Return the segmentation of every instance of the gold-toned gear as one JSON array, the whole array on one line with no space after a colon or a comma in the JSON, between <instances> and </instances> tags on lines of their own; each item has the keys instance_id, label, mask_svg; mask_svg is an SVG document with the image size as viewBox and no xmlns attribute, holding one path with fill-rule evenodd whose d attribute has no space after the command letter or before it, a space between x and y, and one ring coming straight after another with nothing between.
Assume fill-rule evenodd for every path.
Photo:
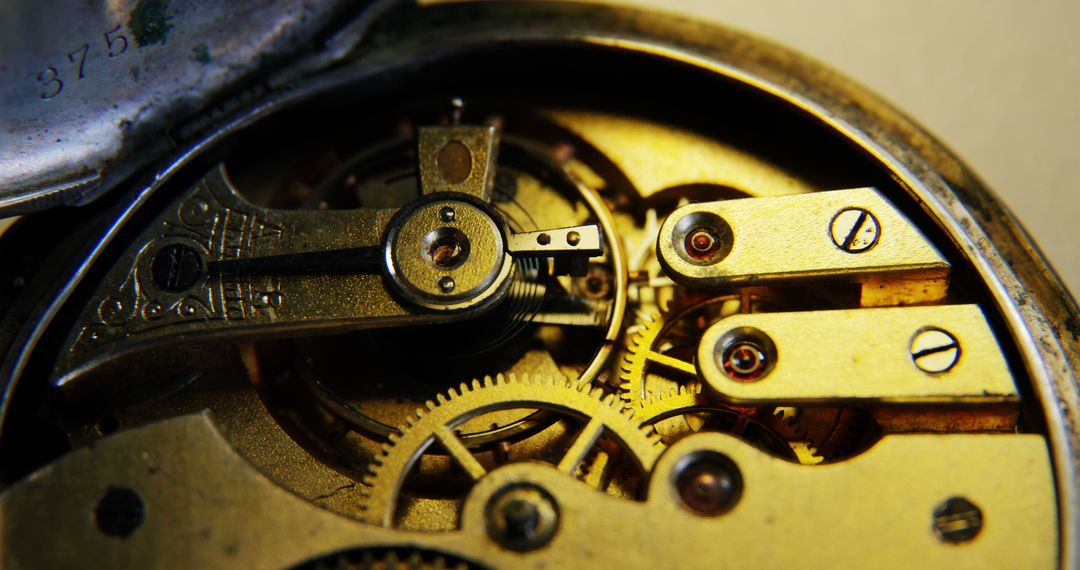
<instances>
[{"instance_id":1,"label":"gold-toned gear","mask_svg":"<svg viewBox=\"0 0 1080 570\"><path fill-rule=\"evenodd\" d=\"M429 550L410 547L364 547L335 553L306 562L294 568L294 570L468 570L482 567L479 565L462 559L456 556Z\"/></svg>"},{"instance_id":2,"label":"gold-toned gear","mask_svg":"<svg viewBox=\"0 0 1080 570\"><path fill-rule=\"evenodd\" d=\"M626 351L620 369L620 396L632 406L646 401L652 396L666 394L669 389L680 385L699 384L696 366L693 361L695 350L688 352L686 358L677 358L667 352L667 347L661 345L667 335L678 321L697 310L715 306L717 313L713 320L741 311L752 302L755 295L747 291L733 294L707 297L691 294L676 297L656 313L644 315L629 332ZM653 369L664 369L667 373L663 378L670 381L660 389L647 386L647 377ZM693 338L687 346L696 348L698 338ZM701 333L710 323L700 323L706 326L698 326Z\"/></svg>"},{"instance_id":3,"label":"gold-toned gear","mask_svg":"<svg viewBox=\"0 0 1080 570\"><path fill-rule=\"evenodd\" d=\"M721 431L735 435L757 447L784 458L806 464L820 463L823 459L816 454L816 449L804 438L805 432L789 414L784 414L791 408L778 408L774 410L739 408L719 404L702 392L701 384L694 383L672 388L665 394L651 394L645 399L629 407L644 426L651 426L660 436L663 443L668 447L686 436L701 431Z\"/></svg>"},{"instance_id":4,"label":"gold-toned gear","mask_svg":"<svg viewBox=\"0 0 1080 570\"><path fill-rule=\"evenodd\" d=\"M855 440L861 441L863 412L836 408L810 409L784 408L755 410L720 404L703 392L693 360L695 341L684 359L671 355L672 339L668 338L676 323L704 308L716 306L712 320L753 309L751 303L764 299L759 291L743 290L736 294L704 298L693 294L678 296L659 312L640 319L629 337L620 372L620 394L626 404L645 425L652 425L668 446L687 434L703 429L703 420L695 414L707 413L738 416L724 424L727 429L735 430L755 444L802 463L813 464L847 455L859 446ZM690 323L703 331L711 322ZM724 421L714 417L712 421Z\"/></svg>"},{"instance_id":5,"label":"gold-toned gear","mask_svg":"<svg viewBox=\"0 0 1080 570\"><path fill-rule=\"evenodd\" d=\"M659 438L624 408L614 395L604 396L601 390L580 388L571 380L551 377L538 379L499 375L466 383L420 408L401 429L401 435L393 435L374 460L369 477L365 481L365 518L370 522L388 527L393 525L399 497L404 481L424 452L437 442L471 481L476 481L490 471L460 440L454 429L469 420L485 413L509 409L541 409L586 420L585 426L572 438L555 467L570 477L580 472L603 435L610 435L625 449L641 472L648 474L661 451Z\"/></svg>"},{"instance_id":6,"label":"gold-toned gear","mask_svg":"<svg viewBox=\"0 0 1080 570\"><path fill-rule=\"evenodd\" d=\"M694 409L707 404L706 398L702 393L701 384L693 384L688 386L680 386L671 390L667 394L656 396L651 396L631 407L635 417L640 419L646 425L658 423L674 415Z\"/></svg>"},{"instance_id":7,"label":"gold-toned gear","mask_svg":"<svg viewBox=\"0 0 1080 570\"><path fill-rule=\"evenodd\" d=\"M720 408L714 400L704 394L693 363L665 355L658 344L672 321L701 306L701 302L683 305L683 309L670 308L662 313L642 320L638 325L639 329L631 335L620 373L621 396L644 425L652 425L667 445L701 428L688 422L685 415ZM753 414L752 419L784 439L800 463L815 464L848 456L864 447L867 439L876 437L876 427L869 415L863 410L833 406L809 408L779 407ZM647 380L666 383L661 387L647 386ZM661 375L651 371L662 367L668 374ZM768 445L770 449L781 450L778 446ZM732 410L740 409L732 406L722 406Z\"/></svg>"}]
</instances>

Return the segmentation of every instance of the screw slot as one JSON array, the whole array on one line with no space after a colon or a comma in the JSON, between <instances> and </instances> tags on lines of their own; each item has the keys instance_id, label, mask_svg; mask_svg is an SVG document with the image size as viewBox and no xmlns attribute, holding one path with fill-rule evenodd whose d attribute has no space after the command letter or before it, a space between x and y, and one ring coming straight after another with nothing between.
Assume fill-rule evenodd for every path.
<instances>
[{"instance_id":1,"label":"screw slot","mask_svg":"<svg viewBox=\"0 0 1080 570\"><path fill-rule=\"evenodd\" d=\"M933 529L936 536L943 542L957 544L973 540L980 532L983 525L983 516L981 510L966 498L960 497L952 497L939 504L933 511Z\"/></svg>"},{"instance_id":2,"label":"screw slot","mask_svg":"<svg viewBox=\"0 0 1080 570\"><path fill-rule=\"evenodd\" d=\"M958 362L961 354L961 350L958 340L950 333L942 329L931 327L927 327L917 332L913 337L910 344L910 353L915 364L919 369L929 374L937 374L946 372L952 369Z\"/></svg>"},{"instance_id":3,"label":"screw slot","mask_svg":"<svg viewBox=\"0 0 1080 570\"><path fill-rule=\"evenodd\" d=\"M192 247L182 244L169 244L160 249L155 255L151 263L151 276L154 283L161 289L172 292L179 292L187 290L196 284L203 275L204 267L202 256Z\"/></svg>"},{"instance_id":4,"label":"screw slot","mask_svg":"<svg viewBox=\"0 0 1080 570\"><path fill-rule=\"evenodd\" d=\"M830 233L835 246L848 253L861 253L869 250L877 244L880 236L880 225L876 217L870 212L862 208L850 208L839 211L832 220L830 226Z\"/></svg>"}]
</instances>

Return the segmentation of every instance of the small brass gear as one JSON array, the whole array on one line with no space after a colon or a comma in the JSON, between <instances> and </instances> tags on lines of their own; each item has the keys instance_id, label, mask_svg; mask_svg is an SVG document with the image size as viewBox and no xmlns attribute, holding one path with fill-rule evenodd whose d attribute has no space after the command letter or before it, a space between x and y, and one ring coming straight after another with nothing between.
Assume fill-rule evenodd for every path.
<instances>
[{"instance_id":1,"label":"small brass gear","mask_svg":"<svg viewBox=\"0 0 1080 570\"><path fill-rule=\"evenodd\" d=\"M411 547L359 547L322 556L295 566L293 570L471 570L483 568L483 566L450 554Z\"/></svg>"},{"instance_id":2,"label":"small brass gear","mask_svg":"<svg viewBox=\"0 0 1080 570\"><path fill-rule=\"evenodd\" d=\"M645 426L653 426L667 445L701 427L690 425L686 415L700 412L742 415L744 419L727 422L742 436L784 457L797 458L800 463L814 464L846 458L867 447L867 443L876 438L878 428L868 413L859 409L839 407L796 408L786 407L752 410L720 404L703 392L693 363L664 354L661 343L673 319L678 319L701 306L701 302L679 310L670 310L642 321L630 339L621 372L621 396ZM785 440L795 456L789 456L775 440L774 434ZM742 432L748 424L756 434Z\"/></svg>"},{"instance_id":3,"label":"small brass gear","mask_svg":"<svg viewBox=\"0 0 1080 570\"><path fill-rule=\"evenodd\" d=\"M684 294L675 298L658 312L643 316L629 331L627 347L620 369L620 396L632 406L680 385L689 385L698 383L696 366L693 362L697 341L706 328L717 320L744 310L753 310L753 305L767 297L767 291L747 289L735 293L717 296L703 296L699 294ZM677 336L681 336L687 353L680 356ZM650 374L661 387L649 386Z\"/></svg>"},{"instance_id":4,"label":"small brass gear","mask_svg":"<svg viewBox=\"0 0 1080 570\"><path fill-rule=\"evenodd\" d=\"M488 468L462 442L454 431L461 424L485 413L510 409L535 409L583 420L586 426L569 438L569 444L555 458L549 453L545 458L555 463L557 469L570 476L582 473L602 435L608 435L627 451L641 473L646 474L651 470L661 450L659 438L624 408L614 395L604 396L600 389L580 388L565 378L531 378L500 375L466 383L420 408L401 429L401 435L393 435L373 461L364 491L366 519L371 523L389 527L393 526L403 484L421 456L437 443L468 478L474 482L488 472Z\"/></svg>"},{"instance_id":5,"label":"small brass gear","mask_svg":"<svg viewBox=\"0 0 1080 570\"><path fill-rule=\"evenodd\" d=\"M639 419L655 428L667 445L690 432L708 428L700 416L706 414L711 416L712 429L731 432L783 457L811 464L846 455L859 415L855 410L776 408L751 409L721 404L703 392L693 359L696 349L696 331L702 331L717 320L734 313L755 309L754 303L769 300L766 290L747 289L731 295L704 297L691 294L677 297L663 311L641 318L630 335L620 372L620 395ZM680 355L680 343L687 345L684 355ZM680 322L685 330L677 330Z\"/></svg>"}]
</instances>

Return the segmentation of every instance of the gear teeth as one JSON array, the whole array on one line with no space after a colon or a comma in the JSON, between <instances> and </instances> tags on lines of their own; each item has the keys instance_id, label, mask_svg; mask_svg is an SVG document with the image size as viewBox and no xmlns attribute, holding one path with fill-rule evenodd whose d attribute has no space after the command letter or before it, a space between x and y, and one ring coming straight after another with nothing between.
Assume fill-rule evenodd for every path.
<instances>
[{"instance_id":1,"label":"gear teeth","mask_svg":"<svg viewBox=\"0 0 1080 570\"><path fill-rule=\"evenodd\" d=\"M645 358L652 342L658 334L663 324L662 315L653 313L641 317L635 331L628 335L628 340L626 344L626 352L622 357L619 370L619 392L620 398L631 403L638 400L637 394L642 388L645 372Z\"/></svg>"},{"instance_id":2,"label":"gear teeth","mask_svg":"<svg viewBox=\"0 0 1080 570\"><path fill-rule=\"evenodd\" d=\"M535 407L601 419L606 427L641 463L647 471L651 470L659 455L662 441L654 429L642 425L615 394L605 393L602 387L577 382L563 375L531 375L508 373L462 383L459 389L451 388L416 410L415 416L408 419L400 434L391 434L368 466L368 474L362 478L363 520L376 525L390 524L394 506L397 502L398 487L387 485L409 470L423 441L453 423L456 418L467 417L477 409L514 409L516 405L541 403Z\"/></svg>"}]
</instances>

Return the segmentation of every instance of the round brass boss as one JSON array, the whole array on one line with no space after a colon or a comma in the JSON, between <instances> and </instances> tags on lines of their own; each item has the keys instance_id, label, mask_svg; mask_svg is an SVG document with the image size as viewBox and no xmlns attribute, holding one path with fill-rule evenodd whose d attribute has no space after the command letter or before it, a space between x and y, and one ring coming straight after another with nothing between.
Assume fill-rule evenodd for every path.
<instances>
[{"instance_id":1,"label":"round brass boss","mask_svg":"<svg viewBox=\"0 0 1080 570\"><path fill-rule=\"evenodd\" d=\"M462 200L449 199L429 202L408 213L391 232L387 256L390 277L411 300L421 305L445 308L469 306L488 297L508 274L509 264L502 231L496 220L482 208Z\"/></svg>"}]
</instances>

